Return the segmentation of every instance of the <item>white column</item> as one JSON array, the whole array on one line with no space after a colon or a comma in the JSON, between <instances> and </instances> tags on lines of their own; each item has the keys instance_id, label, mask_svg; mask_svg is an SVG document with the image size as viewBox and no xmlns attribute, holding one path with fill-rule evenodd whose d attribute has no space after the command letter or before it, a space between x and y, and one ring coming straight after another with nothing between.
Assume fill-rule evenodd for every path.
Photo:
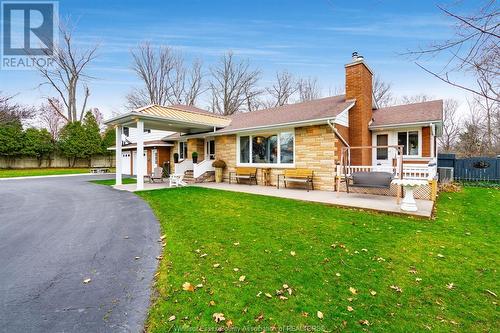
<instances>
[{"instance_id":1,"label":"white column","mask_svg":"<svg viewBox=\"0 0 500 333\"><path fill-rule=\"evenodd\" d=\"M116 170L115 177L115 185L121 185L122 183L122 126L116 126L115 133L116 137L115 144L115 164Z\"/></svg>"},{"instance_id":2,"label":"white column","mask_svg":"<svg viewBox=\"0 0 500 333\"><path fill-rule=\"evenodd\" d=\"M144 124L142 120L137 120L137 154L136 158L137 168L137 190L142 190L144 187L144 177L145 173L144 166Z\"/></svg>"}]
</instances>

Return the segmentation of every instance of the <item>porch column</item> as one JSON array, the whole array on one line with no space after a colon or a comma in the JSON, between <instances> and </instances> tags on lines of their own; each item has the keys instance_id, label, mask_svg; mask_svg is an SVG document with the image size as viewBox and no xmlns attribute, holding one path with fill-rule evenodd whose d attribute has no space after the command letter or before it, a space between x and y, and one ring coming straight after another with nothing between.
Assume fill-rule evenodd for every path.
<instances>
[{"instance_id":1,"label":"porch column","mask_svg":"<svg viewBox=\"0 0 500 333\"><path fill-rule=\"evenodd\" d=\"M137 120L137 155L136 159L137 167L137 190L142 190L144 187L144 177L145 173L144 166L144 124L142 120Z\"/></svg>"},{"instance_id":2,"label":"porch column","mask_svg":"<svg viewBox=\"0 0 500 333\"><path fill-rule=\"evenodd\" d=\"M115 165L116 169L115 176L115 185L121 185L122 183L122 126L117 125L115 129L115 133L116 137L115 142Z\"/></svg>"}]
</instances>

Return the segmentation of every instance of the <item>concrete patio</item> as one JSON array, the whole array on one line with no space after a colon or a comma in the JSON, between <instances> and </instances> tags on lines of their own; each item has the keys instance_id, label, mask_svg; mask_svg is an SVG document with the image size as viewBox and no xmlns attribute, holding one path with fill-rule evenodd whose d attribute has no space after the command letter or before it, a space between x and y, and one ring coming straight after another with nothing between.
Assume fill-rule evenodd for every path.
<instances>
[{"instance_id":1,"label":"concrete patio","mask_svg":"<svg viewBox=\"0 0 500 333\"><path fill-rule=\"evenodd\" d=\"M433 201L427 200L416 200L418 209L418 212L410 212L402 211L396 202L396 198L389 196L354 193L348 194L344 192L339 193L335 192L314 190L308 192L302 189L288 189L282 188L278 189L273 186L219 183L198 183L191 185L201 187L222 190L255 194L299 200L356 208L366 209L392 213L421 216L424 217L431 217L433 208Z\"/></svg>"},{"instance_id":2,"label":"concrete patio","mask_svg":"<svg viewBox=\"0 0 500 333\"><path fill-rule=\"evenodd\" d=\"M285 198L313 202L356 208L366 209L399 214L412 215L424 217L431 217L433 209L433 201L416 199L418 211L414 212L408 212L401 210L394 197L389 196L355 193L335 192L314 190L308 192L302 189L288 189L282 188L278 189L272 186L220 183L208 182L210 183L198 183L187 186L194 186L222 190ZM169 183L166 182L162 183L144 183L144 188L139 191L146 190L153 190L170 188ZM132 192L138 191L135 184L114 185L115 189Z\"/></svg>"}]
</instances>

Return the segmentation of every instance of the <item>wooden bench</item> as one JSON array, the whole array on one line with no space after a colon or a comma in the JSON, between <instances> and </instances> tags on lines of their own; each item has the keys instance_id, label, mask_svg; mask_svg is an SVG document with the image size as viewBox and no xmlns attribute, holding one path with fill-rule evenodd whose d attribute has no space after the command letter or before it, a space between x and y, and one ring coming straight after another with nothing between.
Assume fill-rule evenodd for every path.
<instances>
[{"instance_id":1,"label":"wooden bench","mask_svg":"<svg viewBox=\"0 0 500 333\"><path fill-rule=\"evenodd\" d=\"M313 181L313 171L309 169L302 169L298 168L296 169L286 169L282 175L278 175L277 188L279 189L280 178L283 178L285 189L287 186L287 182L305 183L307 191L314 190Z\"/></svg>"},{"instance_id":2,"label":"wooden bench","mask_svg":"<svg viewBox=\"0 0 500 333\"><path fill-rule=\"evenodd\" d=\"M105 167L95 167L90 169L90 173L95 173L99 174L104 173L109 173L109 168Z\"/></svg>"},{"instance_id":3,"label":"wooden bench","mask_svg":"<svg viewBox=\"0 0 500 333\"><path fill-rule=\"evenodd\" d=\"M245 167L237 167L234 172L230 172L229 175L229 182L231 185L231 180L233 176L236 180L239 184L241 179L248 180L248 182L249 186L253 181L257 186L257 168Z\"/></svg>"}]
</instances>

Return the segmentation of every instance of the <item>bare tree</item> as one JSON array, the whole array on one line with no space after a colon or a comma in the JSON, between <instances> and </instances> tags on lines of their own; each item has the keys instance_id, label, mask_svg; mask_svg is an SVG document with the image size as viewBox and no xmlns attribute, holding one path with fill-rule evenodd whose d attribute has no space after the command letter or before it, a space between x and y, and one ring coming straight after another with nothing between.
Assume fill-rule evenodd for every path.
<instances>
[{"instance_id":1,"label":"bare tree","mask_svg":"<svg viewBox=\"0 0 500 333\"><path fill-rule=\"evenodd\" d=\"M54 65L51 67L39 67L37 68L45 82L40 85L48 85L56 91L59 98L65 106L65 112L60 114L69 122L81 120L85 111L90 91L86 83L91 78L87 73L88 66L96 57L97 45L82 49L75 47L73 40L72 29L66 26L61 25L59 29L61 37L59 45L55 47L52 54L47 53L47 56L52 60ZM78 114L78 92L80 88L83 100L81 104L80 112ZM51 99L48 99L49 104Z\"/></svg>"},{"instance_id":2,"label":"bare tree","mask_svg":"<svg viewBox=\"0 0 500 333\"><path fill-rule=\"evenodd\" d=\"M438 5L443 14L455 21L455 37L405 54L414 57L418 66L435 77L449 84L477 95L499 102L500 98L499 88L500 66L500 48L499 44L500 32L499 18L500 14L496 1L492 0L484 1L477 12L466 15L459 15L450 10ZM433 70L421 64L419 60L425 60L425 57L434 57L438 55L445 55L448 59L442 69ZM473 75L475 83L470 84L464 83L452 77L456 73Z\"/></svg>"},{"instance_id":3,"label":"bare tree","mask_svg":"<svg viewBox=\"0 0 500 333\"><path fill-rule=\"evenodd\" d=\"M321 97L321 90L319 86L316 78L313 78L309 77L307 78L303 78L298 81L298 86L299 100L300 102L309 101L317 99Z\"/></svg>"},{"instance_id":4,"label":"bare tree","mask_svg":"<svg viewBox=\"0 0 500 333\"><path fill-rule=\"evenodd\" d=\"M280 72L276 72L276 82L270 87L266 88L267 93L272 97L272 99L269 104L271 104L270 107L282 106L283 105L288 104L291 97L294 94L298 91L298 85L292 74L285 70Z\"/></svg>"},{"instance_id":5,"label":"bare tree","mask_svg":"<svg viewBox=\"0 0 500 333\"><path fill-rule=\"evenodd\" d=\"M53 141L58 139L59 132L66 123L67 119L61 115L64 111L64 106L59 100L55 98L51 98L49 102L44 103L39 107L38 112L38 117L40 122L42 126L48 130L51 135Z\"/></svg>"},{"instance_id":6,"label":"bare tree","mask_svg":"<svg viewBox=\"0 0 500 333\"><path fill-rule=\"evenodd\" d=\"M457 112L459 104L457 100L451 99L447 99L444 101L443 112L443 132L441 137L439 137L439 142L442 150L446 152L452 151L457 141L461 129L459 116Z\"/></svg>"},{"instance_id":7,"label":"bare tree","mask_svg":"<svg viewBox=\"0 0 500 333\"><path fill-rule=\"evenodd\" d=\"M167 46L161 46L156 49L148 43L143 43L137 49L132 51L133 62L132 69L143 83L143 87L135 89L127 95L128 107L132 109L151 104L163 105L170 104L179 104L194 105L198 97L203 91L202 79L203 79L201 61L195 60L189 70L185 67L184 60L180 53Z\"/></svg>"},{"instance_id":8,"label":"bare tree","mask_svg":"<svg viewBox=\"0 0 500 333\"><path fill-rule=\"evenodd\" d=\"M394 103L394 98L392 94L392 84L384 81L382 79L379 75L375 75L373 81L373 98L375 99L376 103L379 107L384 107L389 106Z\"/></svg>"},{"instance_id":9,"label":"bare tree","mask_svg":"<svg viewBox=\"0 0 500 333\"><path fill-rule=\"evenodd\" d=\"M429 101L433 99L433 97L425 94L417 94L415 95L406 95L401 97L399 103L402 104L407 104L420 103Z\"/></svg>"},{"instance_id":10,"label":"bare tree","mask_svg":"<svg viewBox=\"0 0 500 333\"><path fill-rule=\"evenodd\" d=\"M210 87L212 103L211 108L214 113L218 113L224 115L230 115L240 111L252 111L254 105L252 104L255 98L263 92L256 87L260 77L260 71L251 69L247 60L241 61L237 61L232 52L228 52L221 57L219 63L215 66L211 68L211 75L212 79L210 83Z\"/></svg>"},{"instance_id":11,"label":"bare tree","mask_svg":"<svg viewBox=\"0 0 500 333\"><path fill-rule=\"evenodd\" d=\"M13 102L13 98L16 96L5 96L0 90L0 124L3 124L13 122L20 122L23 120L30 119L34 116L35 112L34 108Z\"/></svg>"}]
</instances>

